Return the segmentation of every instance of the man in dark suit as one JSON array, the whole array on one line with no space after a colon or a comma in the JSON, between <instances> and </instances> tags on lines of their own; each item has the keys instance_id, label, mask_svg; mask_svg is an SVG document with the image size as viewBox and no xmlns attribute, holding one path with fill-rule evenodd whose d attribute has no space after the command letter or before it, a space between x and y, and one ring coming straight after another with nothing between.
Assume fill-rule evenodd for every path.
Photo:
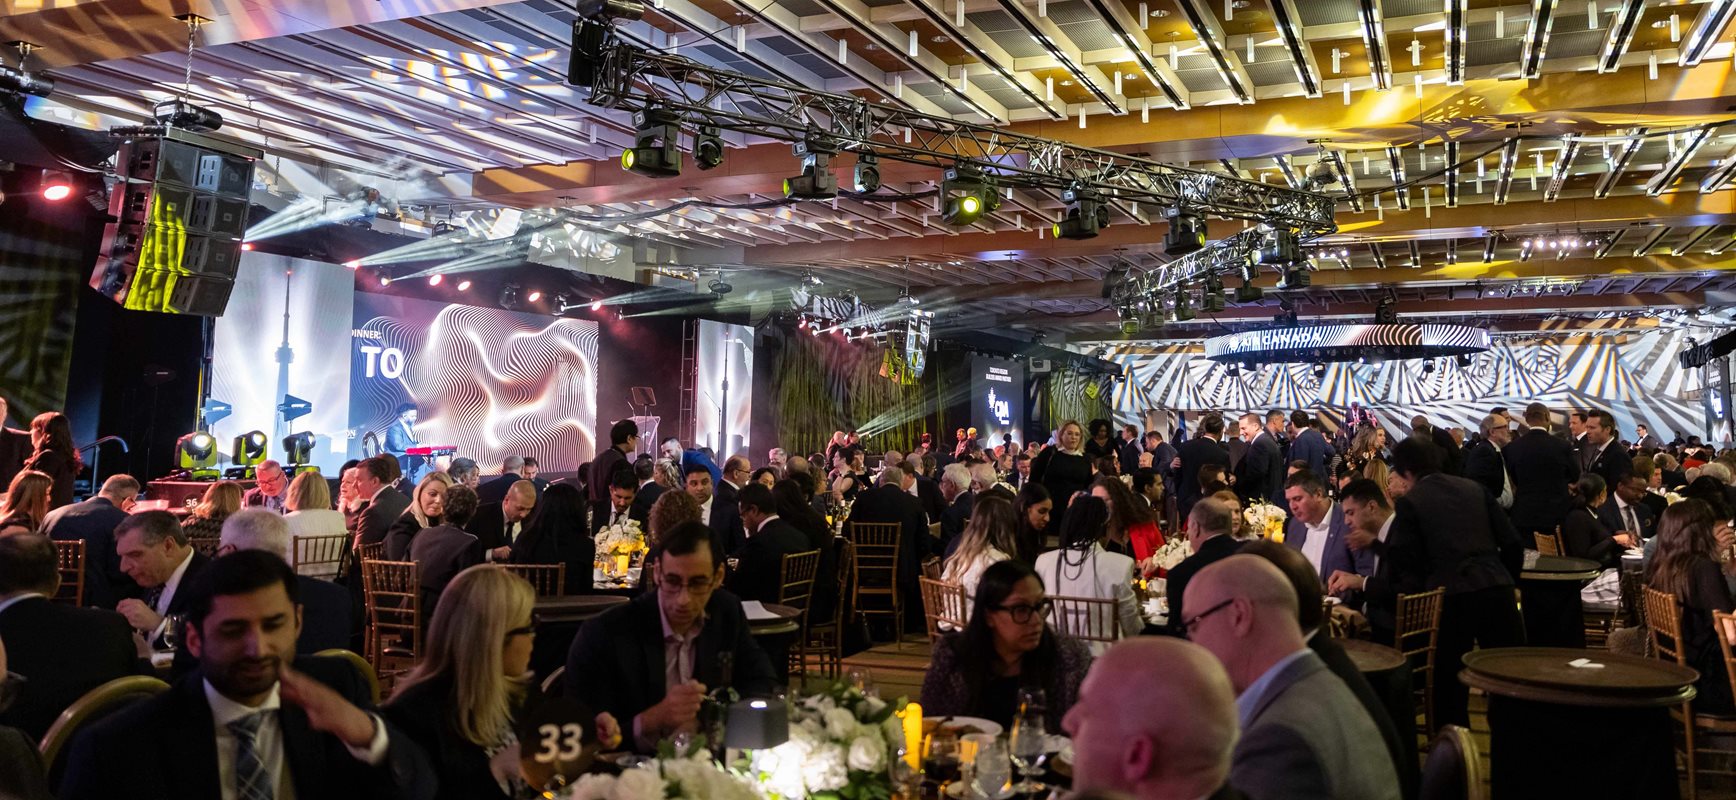
<instances>
[{"instance_id":1,"label":"man in dark suit","mask_svg":"<svg viewBox=\"0 0 1736 800\"><path fill-rule=\"evenodd\" d=\"M1367 576L1372 568L1372 554L1353 552L1346 538L1349 527L1345 520L1342 508L1328 496L1321 478L1304 469L1289 477L1285 484L1285 499L1291 515L1285 526L1284 544L1304 554L1316 570L1317 577L1323 584L1336 570Z\"/></svg>"},{"instance_id":2,"label":"man in dark suit","mask_svg":"<svg viewBox=\"0 0 1736 800\"><path fill-rule=\"evenodd\" d=\"M359 518L357 534L358 544L372 544L384 542L391 527L408 510L411 501L409 497L391 485L392 472L388 464L390 456L376 456L362 461L358 466L358 491L363 496L369 498L368 505Z\"/></svg>"},{"instance_id":3,"label":"man in dark suit","mask_svg":"<svg viewBox=\"0 0 1736 800\"><path fill-rule=\"evenodd\" d=\"M280 514L287 513L285 502L290 479L280 464L272 460L261 461L256 470L256 486L244 493L242 507L261 507Z\"/></svg>"},{"instance_id":4,"label":"man in dark suit","mask_svg":"<svg viewBox=\"0 0 1736 800\"><path fill-rule=\"evenodd\" d=\"M116 797L204 800L273 798L282 779L293 782L295 796L303 798L427 798L433 795L429 766L420 750L373 713L365 680L344 660L293 656L303 616L294 572L280 557L261 551L240 551L217 560L196 582L184 645L199 661L198 669L166 692L136 703L100 722L74 740L60 796L63 800L93 800Z\"/></svg>"},{"instance_id":5,"label":"man in dark suit","mask_svg":"<svg viewBox=\"0 0 1736 800\"><path fill-rule=\"evenodd\" d=\"M1373 718L1350 690L1308 646L1299 625L1299 598L1282 572L1264 557L1239 553L1206 567L1188 584L1186 603L1196 610L1183 624L1191 640L1213 653L1225 667L1235 691L1242 732L1233 749L1229 784L1253 798L1332 798L1336 800L1400 800L1398 773L1389 759L1370 755L1382 735Z\"/></svg>"},{"instance_id":6,"label":"man in dark suit","mask_svg":"<svg viewBox=\"0 0 1736 800\"><path fill-rule=\"evenodd\" d=\"M1285 466L1276 441L1265 431L1258 416L1249 412L1238 420L1239 432L1247 448L1236 470L1236 490L1246 506L1262 501L1282 506Z\"/></svg>"},{"instance_id":7,"label":"man in dark suit","mask_svg":"<svg viewBox=\"0 0 1736 800\"><path fill-rule=\"evenodd\" d=\"M1595 473L1604 478L1607 487L1616 487L1631 470L1631 458L1625 449L1619 446L1613 417L1606 410L1594 409L1586 413L1584 440L1579 454L1582 471Z\"/></svg>"},{"instance_id":8,"label":"man in dark suit","mask_svg":"<svg viewBox=\"0 0 1736 800\"><path fill-rule=\"evenodd\" d=\"M919 501L930 524L940 521L947 508L945 497L939 482L922 474L912 463L911 466L915 476L915 495ZM1026 471L1018 478L1021 488L1029 476L1030 459L1021 453L1019 457L1024 459L1022 468Z\"/></svg>"},{"instance_id":9,"label":"man in dark suit","mask_svg":"<svg viewBox=\"0 0 1736 800\"><path fill-rule=\"evenodd\" d=\"M1465 459L1463 476L1483 486L1496 498L1498 505L1504 509L1510 509L1514 500L1513 483L1503 454L1513 438L1509 420L1505 415L1489 414L1479 423L1483 438L1470 449Z\"/></svg>"},{"instance_id":10,"label":"man in dark suit","mask_svg":"<svg viewBox=\"0 0 1736 800\"><path fill-rule=\"evenodd\" d=\"M1408 695L1400 709L1389 708L1339 643L1323 631L1326 621L1323 609L1321 585L1310 564L1299 553L1276 542L1262 540L1249 543L1242 552L1265 559L1279 569L1291 585L1298 599L1298 623L1310 649L1350 691L1378 729L1399 779L1401 794L1407 799L1415 797L1418 791L1419 773L1414 741L1408 744L1399 732L1414 730L1414 713L1407 718L1405 712L1412 710Z\"/></svg>"},{"instance_id":11,"label":"man in dark suit","mask_svg":"<svg viewBox=\"0 0 1736 800\"><path fill-rule=\"evenodd\" d=\"M639 442L639 431L636 423L629 418L614 423L610 430L610 447L597 455L591 463L586 483L592 518L609 515L609 493L617 471L632 475L631 463L626 454L636 449Z\"/></svg>"},{"instance_id":12,"label":"man in dark suit","mask_svg":"<svg viewBox=\"0 0 1736 800\"><path fill-rule=\"evenodd\" d=\"M301 632L296 641L296 653L309 656L325 650L347 648L353 634L360 629L359 620L352 626L351 599L346 589L334 583L309 576L297 575L298 599L303 612ZM292 541L287 524L279 514L261 509L245 509L228 517L222 525L218 557L241 551L262 551L281 558L291 550ZM195 664L190 658L183 664L181 658L191 655L185 647L177 655L177 667L191 670Z\"/></svg>"},{"instance_id":13,"label":"man in dark suit","mask_svg":"<svg viewBox=\"0 0 1736 800\"><path fill-rule=\"evenodd\" d=\"M475 493L466 487L454 486L448 491L441 525L422 530L411 542L410 558L418 564L418 576L421 584L423 613L431 615L444 589L458 573L485 560L484 547L477 537L464 529L476 511Z\"/></svg>"},{"instance_id":14,"label":"man in dark suit","mask_svg":"<svg viewBox=\"0 0 1736 800\"><path fill-rule=\"evenodd\" d=\"M1436 723L1468 725L1467 690L1457 679L1463 657L1475 644L1483 648L1523 646L1526 636L1512 590L1523 559L1521 546L1509 519L1482 487L1467 479L1440 473L1439 449L1411 437L1393 448L1391 469L1397 502L1383 560L1389 559L1394 589L1404 594L1445 588L1437 650L1434 708Z\"/></svg>"},{"instance_id":15,"label":"man in dark suit","mask_svg":"<svg viewBox=\"0 0 1736 800\"><path fill-rule=\"evenodd\" d=\"M1167 572L1168 619L1175 635L1182 635L1181 622L1185 617L1183 601L1187 584L1200 569L1236 553L1242 545L1231 536L1233 511L1222 502L1207 497L1197 502L1190 513L1186 528L1191 554Z\"/></svg>"},{"instance_id":16,"label":"man in dark suit","mask_svg":"<svg viewBox=\"0 0 1736 800\"><path fill-rule=\"evenodd\" d=\"M648 515L637 515L635 511L635 503L638 485L633 475L628 472L617 471L609 488L609 503L606 513L593 516L591 520L591 534L594 538L603 528L630 520L638 522L643 530L648 526Z\"/></svg>"},{"instance_id":17,"label":"man in dark suit","mask_svg":"<svg viewBox=\"0 0 1736 800\"><path fill-rule=\"evenodd\" d=\"M162 632L165 616L185 613L191 599L190 585L212 560L191 547L186 533L177 520L167 511L145 511L130 516L117 527L115 545L123 570L144 591L143 599L126 598L118 603L116 609L154 645Z\"/></svg>"},{"instance_id":18,"label":"man in dark suit","mask_svg":"<svg viewBox=\"0 0 1736 800\"><path fill-rule=\"evenodd\" d=\"M510 560L512 546L525 528L538 500L533 483L519 479L506 493L502 501L481 506L465 529L477 537L484 550L486 560L495 563L504 563Z\"/></svg>"},{"instance_id":19,"label":"man in dark suit","mask_svg":"<svg viewBox=\"0 0 1736 800\"><path fill-rule=\"evenodd\" d=\"M773 603L778 602L782 581L782 556L808 551L810 547L807 537L789 523L779 518L771 490L757 483L750 483L738 492L738 506L748 539L735 553L736 565L725 580L725 587L742 599Z\"/></svg>"},{"instance_id":20,"label":"man in dark suit","mask_svg":"<svg viewBox=\"0 0 1736 800\"><path fill-rule=\"evenodd\" d=\"M1359 553L1371 553L1372 571L1366 576L1340 570L1329 576L1325 586L1329 594L1341 597L1359 596L1362 601L1362 610L1369 623L1374 641L1392 642L1396 624L1396 591L1393 587L1389 560L1383 558L1394 515L1384 489L1370 479L1359 478L1345 485L1340 491L1340 503L1349 528L1346 539L1350 547Z\"/></svg>"},{"instance_id":21,"label":"man in dark suit","mask_svg":"<svg viewBox=\"0 0 1736 800\"><path fill-rule=\"evenodd\" d=\"M705 693L727 684L743 697L766 696L775 688L772 665L751 634L738 597L723 588L723 557L704 524L686 523L662 534L659 553L650 576L651 586L628 604L617 606L582 626L570 649L565 674L565 694L596 710L607 711L618 721L629 746L642 753L651 752L658 741L679 730L693 730ZM722 654L730 654L731 673L724 675L720 663Z\"/></svg>"},{"instance_id":22,"label":"man in dark suit","mask_svg":"<svg viewBox=\"0 0 1736 800\"><path fill-rule=\"evenodd\" d=\"M684 469L684 489L701 507L701 519L711 530L720 553L734 552L745 540L738 508L720 502L715 493L715 483L709 469L701 463L690 463Z\"/></svg>"},{"instance_id":23,"label":"man in dark suit","mask_svg":"<svg viewBox=\"0 0 1736 800\"><path fill-rule=\"evenodd\" d=\"M658 473L655 461L648 457L641 457L633 464L633 474L637 487L631 508L632 518L644 521L648 520L649 511L656 501L669 488L657 481Z\"/></svg>"},{"instance_id":24,"label":"man in dark suit","mask_svg":"<svg viewBox=\"0 0 1736 800\"><path fill-rule=\"evenodd\" d=\"M928 534L929 529L919 501L907 493L915 478L906 463L881 472L878 486L860 493L852 506L849 522L901 523L898 573L902 584L903 605L907 613L905 623L909 628L913 613L916 624L921 625L920 565L925 558L941 553L941 543Z\"/></svg>"},{"instance_id":25,"label":"man in dark suit","mask_svg":"<svg viewBox=\"0 0 1736 800\"><path fill-rule=\"evenodd\" d=\"M1523 541L1530 541L1534 533L1540 531L1553 534L1571 507L1570 486L1577 482L1581 473L1580 463L1571 443L1550 434L1550 411L1543 403L1530 403L1524 413L1526 424L1531 427L1502 450L1514 491L1510 515L1513 525Z\"/></svg>"},{"instance_id":26,"label":"man in dark suit","mask_svg":"<svg viewBox=\"0 0 1736 800\"><path fill-rule=\"evenodd\" d=\"M949 464L943 471L940 486L943 501L946 505L939 518L940 527L939 552L949 553L955 546L973 510L975 495L971 490L971 478L969 469L962 463Z\"/></svg>"},{"instance_id":27,"label":"man in dark suit","mask_svg":"<svg viewBox=\"0 0 1736 800\"><path fill-rule=\"evenodd\" d=\"M1219 415L1211 412L1199 421L1199 435L1183 443L1178 450L1177 463L1176 494L1179 515L1186 517L1201 494L1198 478L1200 467L1209 463L1221 466L1227 471L1229 467L1229 454L1220 441L1224 434L1225 420Z\"/></svg>"},{"instance_id":28,"label":"man in dark suit","mask_svg":"<svg viewBox=\"0 0 1736 800\"><path fill-rule=\"evenodd\" d=\"M34 737L16 728L0 724L0 797L9 800L53 800L44 768ZM12 679L8 672L7 652L4 641L0 639L0 694L25 694L19 686L11 684Z\"/></svg>"},{"instance_id":29,"label":"man in dark suit","mask_svg":"<svg viewBox=\"0 0 1736 800\"><path fill-rule=\"evenodd\" d=\"M1642 539L1652 538L1656 531L1656 520L1651 509L1644 502L1647 495L1647 477L1630 473L1623 476L1622 481L1610 489L1608 500L1595 512L1598 519L1608 531L1619 533L1624 532L1635 535Z\"/></svg>"},{"instance_id":30,"label":"man in dark suit","mask_svg":"<svg viewBox=\"0 0 1736 800\"><path fill-rule=\"evenodd\" d=\"M11 646L10 670L24 677L30 683L10 708L0 708L0 725L18 728L38 741L62 711L92 688L139 671L139 661L131 630L124 617L112 611L74 607L50 601L60 585L56 548L48 538L34 533L0 537L0 639Z\"/></svg>"},{"instance_id":31,"label":"man in dark suit","mask_svg":"<svg viewBox=\"0 0 1736 800\"><path fill-rule=\"evenodd\" d=\"M384 452L397 460L401 471L406 477L415 480L417 471L423 461L423 457L407 455L406 450L419 444L419 439L414 430L419 411L414 403L406 403L398 406L396 418L386 431Z\"/></svg>"},{"instance_id":32,"label":"man in dark suit","mask_svg":"<svg viewBox=\"0 0 1736 800\"><path fill-rule=\"evenodd\" d=\"M1330 445L1322 434L1312 426L1311 418L1306 412L1298 410L1292 412L1289 417L1292 440L1288 457L1290 461L1306 461L1311 472L1319 476L1325 476L1333 453Z\"/></svg>"},{"instance_id":33,"label":"man in dark suit","mask_svg":"<svg viewBox=\"0 0 1736 800\"><path fill-rule=\"evenodd\" d=\"M1651 433L1647 425L1643 423L1638 423L1635 428L1635 438L1632 446L1637 450L1652 451L1660 449L1662 444L1658 437Z\"/></svg>"},{"instance_id":34,"label":"man in dark suit","mask_svg":"<svg viewBox=\"0 0 1736 800\"><path fill-rule=\"evenodd\" d=\"M738 505L739 491L750 482L752 467L747 457L736 455L726 459L722 467L721 479L716 483L716 493L720 501L732 506Z\"/></svg>"},{"instance_id":35,"label":"man in dark suit","mask_svg":"<svg viewBox=\"0 0 1736 800\"><path fill-rule=\"evenodd\" d=\"M62 507L49 513L43 522L42 533L57 541L83 540L85 544L84 569L84 604L112 610L121 600L139 595L138 586L121 569L119 556L115 549L114 531L135 504L140 488L139 481L127 475L114 475L107 479L98 495L80 503Z\"/></svg>"},{"instance_id":36,"label":"man in dark suit","mask_svg":"<svg viewBox=\"0 0 1736 800\"><path fill-rule=\"evenodd\" d=\"M507 492L514 484L522 479L520 474L524 464L523 457L514 455L503 458L501 474L482 482L477 488L479 506L502 502Z\"/></svg>"},{"instance_id":37,"label":"man in dark suit","mask_svg":"<svg viewBox=\"0 0 1736 800\"><path fill-rule=\"evenodd\" d=\"M34 448L28 431L9 428L4 426L9 410L7 399L0 396L0 486L9 486L12 479L22 470L25 463L33 454Z\"/></svg>"}]
</instances>

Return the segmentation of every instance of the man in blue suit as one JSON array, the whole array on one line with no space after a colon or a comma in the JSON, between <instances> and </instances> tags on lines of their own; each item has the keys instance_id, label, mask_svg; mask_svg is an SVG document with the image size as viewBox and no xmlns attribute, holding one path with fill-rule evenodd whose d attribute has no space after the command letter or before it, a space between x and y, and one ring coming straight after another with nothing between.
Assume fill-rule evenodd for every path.
<instances>
[{"instance_id":1,"label":"man in blue suit","mask_svg":"<svg viewBox=\"0 0 1736 800\"><path fill-rule=\"evenodd\" d=\"M1372 550L1352 551L1346 537L1349 528L1341 507L1327 496L1325 486L1316 474L1308 471L1300 471L1288 478L1285 484L1285 497L1292 516L1285 526L1285 544L1305 554L1323 582L1336 571L1358 574L1365 578L1372 574L1374 557Z\"/></svg>"},{"instance_id":2,"label":"man in blue suit","mask_svg":"<svg viewBox=\"0 0 1736 800\"><path fill-rule=\"evenodd\" d=\"M1293 411L1290 417L1292 441L1287 457L1289 461L1306 461L1310 471L1317 476L1327 476L1327 466L1333 454L1332 448L1323 435L1312 427L1309 415L1305 411Z\"/></svg>"}]
</instances>

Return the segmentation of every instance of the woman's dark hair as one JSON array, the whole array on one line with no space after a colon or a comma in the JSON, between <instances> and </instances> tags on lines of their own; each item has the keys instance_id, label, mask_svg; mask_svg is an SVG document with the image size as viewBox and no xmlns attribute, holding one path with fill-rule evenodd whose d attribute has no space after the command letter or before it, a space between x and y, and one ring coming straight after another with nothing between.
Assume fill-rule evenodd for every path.
<instances>
[{"instance_id":1,"label":"woman's dark hair","mask_svg":"<svg viewBox=\"0 0 1736 800\"><path fill-rule=\"evenodd\" d=\"M1680 492L1685 499L1697 499L1707 504L1711 510L1715 519L1728 520L1734 516L1725 491L1725 486L1713 476L1700 476Z\"/></svg>"},{"instance_id":2,"label":"woman's dark hair","mask_svg":"<svg viewBox=\"0 0 1736 800\"><path fill-rule=\"evenodd\" d=\"M1587 472L1582 474L1578 481L1572 486L1573 502L1576 507L1591 509L1591 504L1606 491L1607 485L1604 480L1598 473Z\"/></svg>"},{"instance_id":3,"label":"woman's dark hair","mask_svg":"<svg viewBox=\"0 0 1736 800\"><path fill-rule=\"evenodd\" d=\"M1112 426L1108 419L1097 418L1090 421L1088 428L1090 438L1095 438L1100 431L1106 433L1111 432Z\"/></svg>"},{"instance_id":4,"label":"woman's dark hair","mask_svg":"<svg viewBox=\"0 0 1736 800\"><path fill-rule=\"evenodd\" d=\"M1015 501L1015 514L1017 522L1017 541L1019 551L1016 555L1019 559L1029 564L1034 564L1036 558L1043 550L1045 531L1031 527L1028 513L1029 509L1044 502L1052 500L1050 493L1041 483L1030 481L1020 488Z\"/></svg>"},{"instance_id":5,"label":"woman's dark hair","mask_svg":"<svg viewBox=\"0 0 1736 800\"><path fill-rule=\"evenodd\" d=\"M1069 550L1086 550L1106 533L1109 520L1109 507L1103 500L1092 495L1082 495L1067 506L1060 528L1061 548Z\"/></svg>"},{"instance_id":6,"label":"woman's dark hair","mask_svg":"<svg viewBox=\"0 0 1736 800\"><path fill-rule=\"evenodd\" d=\"M983 688L988 679L994 676L993 666L999 659L988 615L997 612L1019 583L1028 578L1035 579L1041 587L1042 580L1032 567L1014 559L995 563L984 571L977 585L973 609L966 627L957 639L959 663L967 688L967 708L978 708ZM1058 647L1055 633L1045 620L1044 631L1037 648L1024 656L1018 678L1021 685L1047 688L1058 661Z\"/></svg>"},{"instance_id":7,"label":"woman's dark hair","mask_svg":"<svg viewBox=\"0 0 1736 800\"><path fill-rule=\"evenodd\" d=\"M1110 496L1109 505L1113 525L1123 531L1127 530L1136 525L1153 521L1155 516L1149 507L1136 499L1132 492L1118 477L1100 477L1093 483L1093 487L1102 486Z\"/></svg>"},{"instance_id":8,"label":"woman's dark hair","mask_svg":"<svg viewBox=\"0 0 1736 800\"><path fill-rule=\"evenodd\" d=\"M31 421L31 431L44 431L48 437L36 451L36 455L46 452L56 452L70 459L75 467L81 463L81 457L73 442L69 419L63 413L51 411L39 414Z\"/></svg>"},{"instance_id":9,"label":"woman's dark hair","mask_svg":"<svg viewBox=\"0 0 1736 800\"><path fill-rule=\"evenodd\" d=\"M536 534L550 539L555 542L563 560L572 562L572 546L580 537L589 542L587 523L587 502L582 492L576 487L569 484L553 483L544 489L525 528L525 535Z\"/></svg>"},{"instance_id":10,"label":"woman's dark hair","mask_svg":"<svg viewBox=\"0 0 1736 800\"><path fill-rule=\"evenodd\" d=\"M771 490L778 516L808 536L811 545L818 547L826 544L825 538L830 534L826 520L812 507L811 493L805 490L798 479L785 479L777 482ZM816 542L816 534L820 537Z\"/></svg>"},{"instance_id":11,"label":"woman's dark hair","mask_svg":"<svg viewBox=\"0 0 1736 800\"><path fill-rule=\"evenodd\" d=\"M763 467L754 471L750 477L750 481L755 483L759 482L761 476L767 474L771 475L775 483L779 477L778 471L771 467Z\"/></svg>"}]
</instances>

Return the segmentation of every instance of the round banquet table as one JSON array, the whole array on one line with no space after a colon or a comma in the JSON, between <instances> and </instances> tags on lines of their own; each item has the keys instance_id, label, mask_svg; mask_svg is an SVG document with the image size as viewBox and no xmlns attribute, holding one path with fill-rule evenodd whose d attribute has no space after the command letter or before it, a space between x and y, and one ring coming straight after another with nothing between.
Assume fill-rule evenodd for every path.
<instances>
[{"instance_id":1,"label":"round banquet table","mask_svg":"<svg viewBox=\"0 0 1736 800\"><path fill-rule=\"evenodd\" d=\"M1416 728L1416 699L1413 689L1414 672L1411 665L1403 653L1397 649L1365 640L1335 639L1370 685L1390 720L1403 737Z\"/></svg>"},{"instance_id":2,"label":"round banquet table","mask_svg":"<svg viewBox=\"0 0 1736 800\"><path fill-rule=\"evenodd\" d=\"M774 619L748 620L749 631L771 662L774 674L782 681L787 683L789 676L789 651L799 633L801 610L791 606L769 603L761 603L766 611L776 615Z\"/></svg>"},{"instance_id":3,"label":"round banquet table","mask_svg":"<svg viewBox=\"0 0 1736 800\"><path fill-rule=\"evenodd\" d=\"M538 597L532 607L539 624L536 640L533 644L532 667L540 679L566 663L568 652L581 624L609 609L629 602L627 598L615 595L589 594Z\"/></svg>"},{"instance_id":4,"label":"round banquet table","mask_svg":"<svg viewBox=\"0 0 1736 800\"><path fill-rule=\"evenodd\" d=\"M1559 556L1540 555L1535 564L1525 567L1520 576L1519 586L1527 642L1533 646L1579 648L1585 647L1583 610L1580 593L1581 589L1601 573L1601 565L1591 560Z\"/></svg>"},{"instance_id":5,"label":"round banquet table","mask_svg":"<svg viewBox=\"0 0 1736 800\"><path fill-rule=\"evenodd\" d=\"M1678 798L1679 792L1670 708L1694 698L1697 671L1671 662L1603 651L1563 648L1526 647L1479 650L1465 655L1459 681L1489 693L1491 799L1558 797L1591 800L1602 798ZM1601 667L1573 666L1579 658Z\"/></svg>"}]
</instances>

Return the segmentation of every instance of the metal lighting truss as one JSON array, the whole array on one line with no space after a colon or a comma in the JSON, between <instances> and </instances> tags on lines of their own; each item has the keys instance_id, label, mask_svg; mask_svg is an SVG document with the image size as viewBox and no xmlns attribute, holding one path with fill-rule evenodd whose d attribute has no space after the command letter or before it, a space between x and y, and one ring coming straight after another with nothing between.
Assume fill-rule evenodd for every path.
<instances>
[{"instance_id":1,"label":"metal lighting truss","mask_svg":"<svg viewBox=\"0 0 1736 800\"><path fill-rule=\"evenodd\" d=\"M802 144L813 150L872 152L880 158L942 168L963 166L976 169L1002 187L1060 190L1080 186L1098 190L1108 199L1179 207L1194 213L1286 227L1306 240L1334 232L1333 199L1326 196L1012 132L1002 129L870 103L854 95L826 93L801 86L711 68L681 57L650 52L613 40L605 45L590 102L601 107L638 111L652 106L673 113L691 126L704 125ZM1236 236L1209 249L1222 249Z\"/></svg>"}]
</instances>

